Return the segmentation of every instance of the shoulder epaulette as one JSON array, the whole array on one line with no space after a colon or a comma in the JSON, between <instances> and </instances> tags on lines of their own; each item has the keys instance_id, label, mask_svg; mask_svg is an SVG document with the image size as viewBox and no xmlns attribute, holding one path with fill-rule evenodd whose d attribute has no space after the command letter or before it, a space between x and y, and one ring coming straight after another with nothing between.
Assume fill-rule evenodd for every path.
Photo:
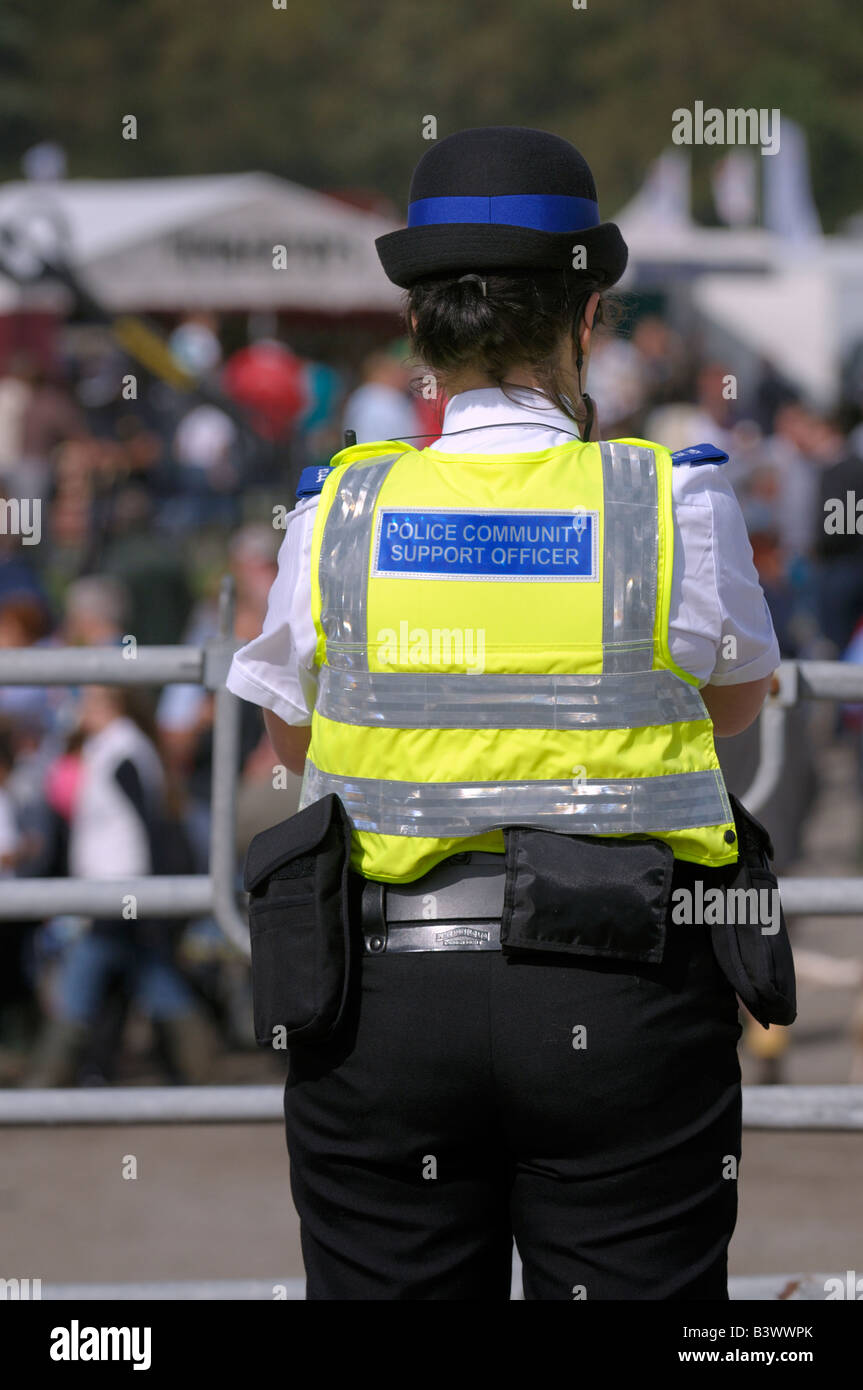
<instances>
[{"instance_id":1,"label":"shoulder epaulette","mask_svg":"<svg viewBox=\"0 0 863 1390\"><path fill-rule=\"evenodd\" d=\"M715 464L721 464L728 461L729 455L710 443L704 443L672 453L672 464L677 465L685 464L690 465L697 465L710 463Z\"/></svg>"},{"instance_id":2,"label":"shoulder epaulette","mask_svg":"<svg viewBox=\"0 0 863 1390\"><path fill-rule=\"evenodd\" d=\"M303 469L300 475L296 493L297 499L302 499L320 493L327 478L332 470L330 466L316 466L312 465Z\"/></svg>"}]
</instances>

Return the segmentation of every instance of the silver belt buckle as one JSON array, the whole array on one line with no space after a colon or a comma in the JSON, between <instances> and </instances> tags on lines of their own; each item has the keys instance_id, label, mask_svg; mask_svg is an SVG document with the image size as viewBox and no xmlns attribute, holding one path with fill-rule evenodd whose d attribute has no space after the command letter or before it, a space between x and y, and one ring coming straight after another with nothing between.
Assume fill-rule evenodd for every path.
<instances>
[{"instance_id":1,"label":"silver belt buckle","mask_svg":"<svg viewBox=\"0 0 863 1390\"><path fill-rule=\"evenodd\" d=\"M455 855L415 882L405 885L366 884L364 934L365 954L402 953L433 951L463 951L500 950L500 917L503 907L504 887L502 855L474 852Z\"/></svg>"},{"instance_id":2,"label":"silver belt buckle","mask_svg":"<svg viewBox=\"0 0 863 1390\"><path fill-rule=\"evenodd\" d=\"M385 946L386 953L434 951L467 951L500 950L500 921L464 922L430 921L421 925L407 924L389 924Z\"/></svg>"}]
</instances>

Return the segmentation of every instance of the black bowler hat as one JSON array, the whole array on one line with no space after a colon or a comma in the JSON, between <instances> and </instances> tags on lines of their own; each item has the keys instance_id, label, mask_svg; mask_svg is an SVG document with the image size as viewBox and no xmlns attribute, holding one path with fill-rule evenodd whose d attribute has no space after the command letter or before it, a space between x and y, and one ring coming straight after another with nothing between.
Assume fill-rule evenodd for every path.
<instances>
[{"instance_id":1,"label":"black bowler hat","mask_svg":"<svg viewBox=\"0 0 863 1390\"><path fill-rule=\"evenodd\" d=\"M600 222L595 183L587 162L574 146L557 135L522 127L498 126L467 129L436 142L418 162L411 183L407 227L375 239L378 255L389 280L406 289L422 278L456 272L560 268L603 289L619 280L627 264L627 247L616 224ZM573 268L573 246L585 247L585 267L579 270Z\"/></svg>"}]
</instances>

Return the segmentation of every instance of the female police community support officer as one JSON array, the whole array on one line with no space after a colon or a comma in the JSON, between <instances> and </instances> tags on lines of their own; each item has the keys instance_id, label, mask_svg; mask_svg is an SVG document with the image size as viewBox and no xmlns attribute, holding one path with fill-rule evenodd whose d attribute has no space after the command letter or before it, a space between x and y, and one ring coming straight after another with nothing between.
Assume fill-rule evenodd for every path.
<instances>
[{"instance_id":1,"label":"female police community support officer","mask_svg":"<svg viewBox=\"0 0 863 1390\"><path fill-rule=\"evenodd\" d=\"M333 1041L292 1048L285 1109L294 1198L299 1215L310 1299L508 1299L513 1235L523 1261L525 1297L540 1299L726 1299L726 1249L735 1224L740 1125L737 1007L702 926L669 927L661 964L605 956L501 951L503 828L519 824L586 836L648 835L673 847L675 872L705 876L736 858L732 817L712 738L741 731L757 716L779 653L740 512L715 448L692 448L680 459L648 441L593 443L582 382L602 290L620 279L628 253L617 226L600 222L593 177L583 157L564 139L527 128L469 129L439 141L421 159L413 177L407 227L376 242L388 278L408 290L406 315L414 349L448 393L441 439L426 450L386 440L343 450L330 470L313 470L289 519L262 635L236 654L228 686L261 706L280 762L305 773L303 805L336 791L352 819L352 867L387 890L365 922L356 1017ZM578 890L564 908L577 924Z\"/></svg>"}]
</instances>

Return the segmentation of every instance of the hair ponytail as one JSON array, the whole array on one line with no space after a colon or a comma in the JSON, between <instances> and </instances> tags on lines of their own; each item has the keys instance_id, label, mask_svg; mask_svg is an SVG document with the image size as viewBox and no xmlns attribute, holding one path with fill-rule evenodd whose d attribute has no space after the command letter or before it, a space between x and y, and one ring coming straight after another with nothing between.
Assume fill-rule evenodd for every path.
<instances>
[{"instance_id":1,"label":"hair ponytail","mask_svg":"<svg viewBox=\"0 0 863 1390\"><path fill-rule=\"evenodd\" d=\"M449 381L468 370L482 373L505 391L508 371L528 364L533 370L540 390L551 403L581 427L588 413L580 397L574 400L557 363L561 342L566 335L578 333L589 297L599 286L580 276L576 279L562 271L504 271L429 278L417 282L407 293L405 307L406 324L413 351L436 375L445 390ZM602 299L597 311L596 322L603 322Z\"/></svg>"}]
</instances>

